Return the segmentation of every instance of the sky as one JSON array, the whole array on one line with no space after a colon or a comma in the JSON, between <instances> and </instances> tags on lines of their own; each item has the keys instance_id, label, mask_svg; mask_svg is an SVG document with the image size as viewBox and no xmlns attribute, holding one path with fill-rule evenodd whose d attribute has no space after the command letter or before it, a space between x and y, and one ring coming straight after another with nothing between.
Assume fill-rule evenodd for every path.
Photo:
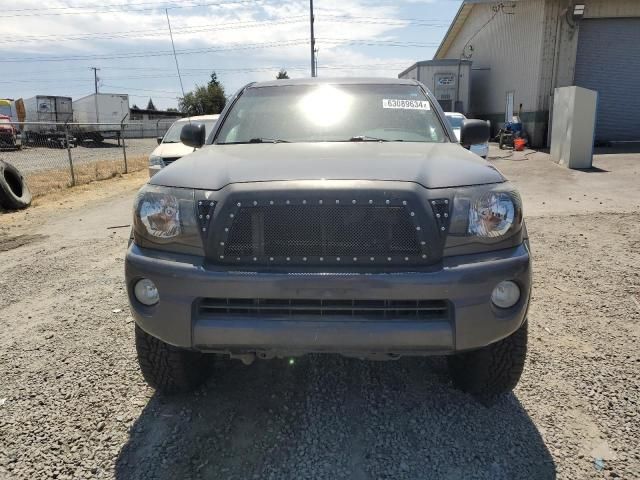
<instances>
[{"instance_id":1,"label":"sky","mask_svg":"<svg viewBox=\"0 0 640 480\"><path fill-rule=\"evenodd\" d=\"M130 104L145 108L150 97L159 110L177 106L182 91L176 69L167 20L168 12L185 93L207 82L213 70L229 95L249 82L274 79L279 69L285 69L291 78L308 77L310 73L309 0L284 1L272 0L89 0L23 0L16 2L2 1L2 34L0 38L0 98L26 98L36 95L59 95L80 98L94 92L93 67L98 67L99 92L129 94ZM380 76L393 77L417 61L431 59L461 4L461 0L314 0L318 76Z\"/></svg>"}]
</instances>

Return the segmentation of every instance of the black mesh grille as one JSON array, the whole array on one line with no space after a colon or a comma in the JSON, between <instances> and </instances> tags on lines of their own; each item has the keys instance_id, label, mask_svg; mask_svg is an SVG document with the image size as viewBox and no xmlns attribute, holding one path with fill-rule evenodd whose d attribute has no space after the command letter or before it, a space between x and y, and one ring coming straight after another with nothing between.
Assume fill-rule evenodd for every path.
<instances>
[{"instance_id":1,"label":"black mesh grille","mask_svg":"<svg viewBox=\"0 0 640 480\"><path fill-rule=\"evenodd\" d=\"M232 223L228 239L225 245L224 255L234 257L262 256L275 257L367 256L420 256L421 250L415 227L405 206L345 205L273 205L240 208Z\"/></svg>"},{"instance_id":2,"label":"black mesh grille","mask_svg":"<svg viewBox=\"0 0 640 480\"><path fill-rule=\"evenodd\" d=\"M259 299L237 298L204 298L199 301L198 311L201 316L221 316L225 317L240 316L274 317L313 316L330 317L341 316L357 317L369 319L408 319L423 320L448 318L449 312L449 305L447 301L441 300L363 300L341 299Z\"/></svg>"}]
</instances>

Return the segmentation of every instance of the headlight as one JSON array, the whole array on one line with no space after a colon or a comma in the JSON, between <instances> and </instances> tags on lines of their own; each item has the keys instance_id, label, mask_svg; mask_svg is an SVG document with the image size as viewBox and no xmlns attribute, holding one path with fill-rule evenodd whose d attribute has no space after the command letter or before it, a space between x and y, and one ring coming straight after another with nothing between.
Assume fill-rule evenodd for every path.
<instances>
[{"instance_id":1,"label":"headlight","mask_svg":"<svg viewBox=\"0 0 640 480\"><path fill-rule=\"evenodd\" d=\"M152 166L158 166L163 167L165 166L163 158L159 156L155 155L151 155L149 158L149 165Z\"/></svg>"},{"instance_id":2,"label":"headlight","mask_svg":"<svg viewBox=\"0 0 640 480\"><path fill-rule=\"evenodd\" d=\"M164 250L180 253L186 253L203 255L203 248L196 218L194 202L194 191L190 189L161 187L152 185L145 185L139 192L136 198L134 206L134 240L136 244L142 247Z\"/></svg>"},{"instance_id":3,"label":"headlight","mask_svg":"<svg viewBox=\"0 0 640 480\"><path fill-rule=\"evenodd\" d=\"M471 201L469 212L468 234L483 237L493 238L502 236L508 232L516 220L516 212L518 207L514 199L514 192L488 192Z\"/></svg>"},{"instance_id":4,"label":"headlight","mask_svg":"<svg viewBox=\"0 0 640 480\"><path fill-rule=\"evenodd\" d=\"M519 194L507 183L497 185L472 187L460 189L456 192L450 230L450 235L480 239L489 242L499 241L520 230L522 225L522 207Z\"/></svg>"}]
</instances>

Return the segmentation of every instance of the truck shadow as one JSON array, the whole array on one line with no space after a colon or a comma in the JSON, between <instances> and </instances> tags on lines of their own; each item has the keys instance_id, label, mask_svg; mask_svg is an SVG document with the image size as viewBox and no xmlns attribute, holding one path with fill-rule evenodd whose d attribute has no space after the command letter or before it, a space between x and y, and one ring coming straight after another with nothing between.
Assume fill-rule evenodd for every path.
<instances>
[{"instance_id":1,"label":"truck shadow","mask_svg":"<svg viewBox=\"0 0 640 480\"><path fill-rule=\"evenodd\" d=\"M248 367L236 362L216 370L210 382L193 394L174 397L154 396L131 428L129 439L118 455L115 474L118 479L230 478L317 479L421 478L454 479L474 477L498 479L521 478L552 479L557 475L554 462L533 422L514 395L507 396L488 409L450 386L445 361L439 358L411 359L381 363L330 356L308 356L292 362L280 360L258 362Z\"/></svg>"}]
</instances>

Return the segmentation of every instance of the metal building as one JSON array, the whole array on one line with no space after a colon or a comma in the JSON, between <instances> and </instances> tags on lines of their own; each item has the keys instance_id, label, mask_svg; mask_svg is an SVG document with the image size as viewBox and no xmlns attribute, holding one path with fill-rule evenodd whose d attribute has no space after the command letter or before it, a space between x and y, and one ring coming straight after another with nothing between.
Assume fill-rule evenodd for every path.
<instances>
[{"instance_id":1,"label":"metal building","mask_svg":"<svg viewBox=\"0 0 640 480\"><path fill-rule=\"evenodd\" d=\"M595 138L599 142L640 140L640 0L512 0L500 2L493 0L464 0L435 55L435 59L472 60L470 115L490 120L495 129L519 111L532 146L542 146L547 144L554 88L574 85L598 91L599 96Z\"/></svg>"}]
</instances>

